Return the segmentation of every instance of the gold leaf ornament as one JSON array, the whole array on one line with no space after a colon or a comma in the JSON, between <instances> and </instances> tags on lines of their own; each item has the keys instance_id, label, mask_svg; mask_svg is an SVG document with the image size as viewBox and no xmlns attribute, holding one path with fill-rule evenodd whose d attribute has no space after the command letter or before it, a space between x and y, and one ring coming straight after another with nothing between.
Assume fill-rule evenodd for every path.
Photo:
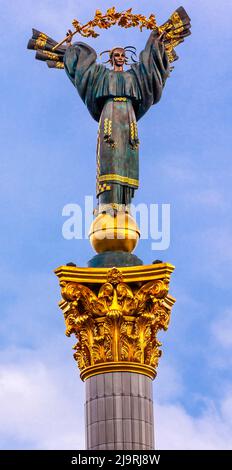
<instances>
[{"instance_id":1,"label":"gold leaf ornament","mask_svg":"<svg viewBox=\"0 0 232 470\"><path fill-rule=\"evenodd\" d=\"M102 13L98 8L95 13L95 18L100 18L104 15Z\"/></svg>"},{"instance_id":2,"label":"gold leaf ornament","mask_svg":"<svg viewBox=\"0 0 232 470\"><path fill-rule=\"evenodd\" d=\"M140 27L140 29L147 26L147 29L156 29L157 27L154 13L153 15L152 13L148 19L144 15L138 14L132 14L132 8L122 12L117 12L115 7L111 7L113 8L108 8L105 14L102 13L101 10L97 9L93 20L91 20L84 25L83 25L76 19L73 20L72 23L76 31L85 37L97 37L98 35L94 30L95 26L101 29L107 29L114 25L118 24L120 26L125 28L136 27Z\"/></svg>"},{"instance_id":3,"label":"gold leaf ornament","mask_svg":"<svg viewBox=\"0 0 232 470\"><path fill-rule=\"evenodd\" d=\"M114 19L116 12L116 8L114 7L107 9L107 13L106 11L107 16L111 17L109 16L112 16Z\"/></svg>"},{"instance_id":4,"label":"gold leaf ornament","mask_svg":"<svg viewBox=\"0 0 232 470\"><path fill-rule=\"evenodd\" d=\"M89 367L93 367L100 364L122 361L127 363L129 368L131 362L153 368L151 374L153 378L156 374L155 370L161 353L159 348L161 343L157 340L157 334L160 329L167 330L170 318L170 309L165 304L168 294L168 279L155 280L144 283L139 289L124 282L124 276L119 268L112 268L107 271L106 280L100 287L97 293L85 285L73 282L62 283L62 295L65 302L63 304L67 336L74 334L78 342L74 348L75 352L74 356L81 371L85 371Z\"/></svg>"}]
</instances>

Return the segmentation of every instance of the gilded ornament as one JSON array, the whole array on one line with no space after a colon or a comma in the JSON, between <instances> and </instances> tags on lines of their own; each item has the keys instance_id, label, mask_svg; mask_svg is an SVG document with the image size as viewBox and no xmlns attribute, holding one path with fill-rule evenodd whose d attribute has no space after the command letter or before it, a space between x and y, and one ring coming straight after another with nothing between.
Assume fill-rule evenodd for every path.
<instances>
[{"instance_id":1,"label":"gilded ornament","mask_svg":"<svg viewBox=\"0 0 232 470\"><path fill-rule=\"evenodd\" d=\"M161 278L143 282L125 282L125 269L112 268L105 271L105 281L98 287L93 282L91 288L78 282L61 281L62 293L63 300L60 305L64 313L67 336L74 334L77 340L74 356L78 364L83 380L98 373L114 370L115 363L117 370L138 370L153 378L155 377L159 358L161 354L160 343L157 338L158 331L167 329L170 319L171 308L174 303L174 299L168 295L169 281L168 273Z\"/></svg>"}]
</instances>

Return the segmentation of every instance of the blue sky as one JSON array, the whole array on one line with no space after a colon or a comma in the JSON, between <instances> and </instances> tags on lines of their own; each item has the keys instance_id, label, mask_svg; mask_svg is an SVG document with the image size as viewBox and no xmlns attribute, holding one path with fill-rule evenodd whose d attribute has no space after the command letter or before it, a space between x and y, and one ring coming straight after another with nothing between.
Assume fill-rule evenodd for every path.
<instances>
[{"instance_id":1,"label":"blue sky","mask_svg":"<svg viewBox=\"0 0 232 470\"><path fill-rule=\"evenodd\" d=\"M94 2L39 0L35 3L28 0L10 0L1 6L4 27L1 32L1 181L1 262L0 391L0 449L41 449L84 448L84 388L72 356L73 339L65 338L63 317L57 306L60 295L53 269L71 260L83 267L94 254L87 240L64 240L62 236L62 208L68 202L84 205L84 196L95 193L95 152L97 125L92 119L63 71L49 70L45 64L34 60L34 54L25 48L33 26L58 40L63 38L74 17L84 22L93 16L96 6L104 11L110 4L104 0ZM230 0L197 2L186 0L182 3L192 19L192 36L177 49L180 58L165 88L162 99L139 123L140 145L140 187L134 203L171 203L171 246L163 253L151 252L151 240L141 240L136 253L148 265L156 258L171 262L176 268L169 291L177 300L168 332L160 335L164 350L154 387L156 442L159 449L230 449L232 445L232 326L231 278L232 274L231 165L231 23L232 7ZM139 52L143 47L149 33L114 28L87 42L95 47L98 53L119 43L135 45ZM118 10L133 6L135 11L147 14L154 12L159 23L164 22L179 4L175 0L155 1L114 1Z\"/></svg>"}]
</instances>

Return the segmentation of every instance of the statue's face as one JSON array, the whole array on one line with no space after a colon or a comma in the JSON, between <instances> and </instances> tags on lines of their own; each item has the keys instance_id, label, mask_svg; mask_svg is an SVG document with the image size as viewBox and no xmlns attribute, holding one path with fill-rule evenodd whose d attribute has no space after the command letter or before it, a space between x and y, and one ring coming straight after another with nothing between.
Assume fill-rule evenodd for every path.
<instances>
[{"instance_id":1,"label":"statue's face","mask_svg":"<svg viewBox=\"0 0 232 470\"><path fill-rule=\"evenodd\" d=\"M125 63L125 50L122 48L118 48L113 51L112 59L113 65L119 67L124 65Z\"/></svg>"}]
</instances>

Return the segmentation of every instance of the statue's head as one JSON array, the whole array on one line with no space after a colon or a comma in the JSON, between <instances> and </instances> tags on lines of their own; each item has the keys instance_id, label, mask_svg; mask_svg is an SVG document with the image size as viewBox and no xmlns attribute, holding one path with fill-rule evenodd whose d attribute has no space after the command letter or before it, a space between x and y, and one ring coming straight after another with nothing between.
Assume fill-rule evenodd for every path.
<instances>
[{"instance_id":1,"label":"statue's head","mask_svg":"<svg viewBox=\"0 0 232 470\"><path fill-rule=\"evenodd\" d=\"M110 63L113 67L115 71L118 71L123 70L123 66L128 64L128 60L127 53L131 54L131 59L133 63L136 63L136 50L137 49L132 46L127 46L124 48L120 46L117 46L113 48L113 49L105 51L100 54L100 56L104 54L104 53L108 53L109 55L109 59L105 62L103 63Z\"/></svg>"},{"instance_id":2,"label":"statue's head","mask_svg":"<svg viewBox=\"0 0 232 470\"><path fill-rule=\"evenodd\" d=\"M114 70L118 70L116 69L121 68L123 69L124 64L127 64L128 60L128 59L126 56L126 52L124 48L122 47L114 47L110 52L110 62L111 64L114 68Z\"/></svg>"}]
</instances>

